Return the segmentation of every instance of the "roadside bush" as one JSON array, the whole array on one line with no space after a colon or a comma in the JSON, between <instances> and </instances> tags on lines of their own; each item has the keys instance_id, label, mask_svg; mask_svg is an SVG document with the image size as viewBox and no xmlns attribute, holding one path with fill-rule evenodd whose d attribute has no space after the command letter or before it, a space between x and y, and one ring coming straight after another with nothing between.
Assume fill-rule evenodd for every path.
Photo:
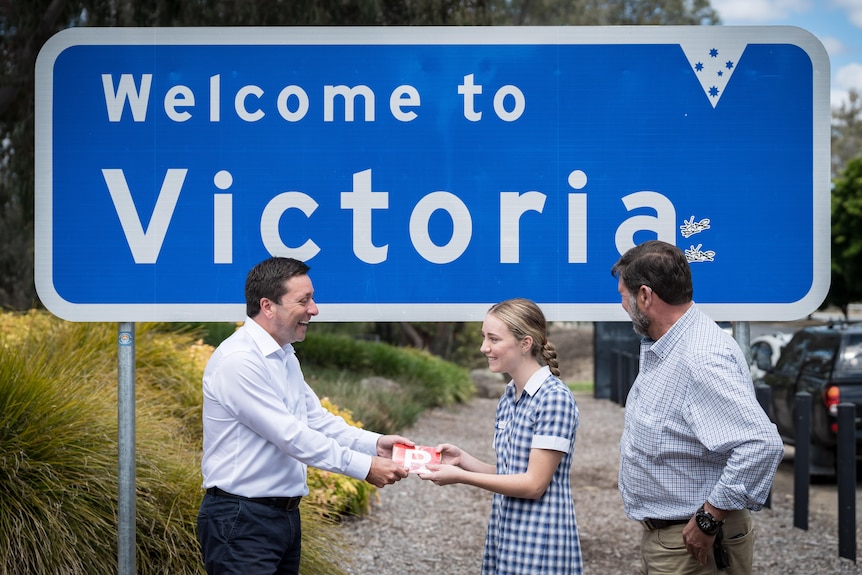
<instances>
[{"instance_id":1,"label":"roadside bush","mask_svg":"<svg viewBox=\"0 0 862 575\"><path fill-rule=\"evenodd\" d=\"M309 489L308 501L314 503L319 511L328 517L335 518L341 515L363 515L369 511L377 489L372 485L364 481L360 481L335 473L308 467L307 482ZM343 418L347 423L361 427L362 423L353 420L350 411L339 408L331 403L330 399L323 397L320 402L328 411Z\"/></svg>"},{"instance_id":2,"label":"roadside bush","mask_svg":"<svg viewBox=\"0 0 862 575\"><path fill-rule=\"evenodd\" d=\"M43 314L32 313L25 316L3 315L0 331L0 505L0 563L8 573L51 573L92 574L116 572L117 536L117 394L116 331L110 332L106 324L66 323ZM199 473L195 468L198 449L176 433L171 418L164 418L144 408L137 413L137 556L140 573L201 573L194 524L200 493Z\"/></svg>"},{"instance_id":3,"label":"roadside bush","mask_svg":"<svg viewBox=\"0 0 862 575\"><path fill-rule=\"evenodd\" d=\"M22 314L0 314L0 572L11 574L55 573L92 575L117 573L117 326L103 323L68 323L41 312ZM202 495L200 483L200 379L211 350L188 334L165 333L163 324L136 325L136 554L138 574L203 574L196 536L195 520ZM318 498L303 502L303 574L342 574L344 557L340 554L337 530L333 528L330 509Z\"/></svg>"},{"instance_id":4,"label":"roadside bush","mask_svg":"<svg viewBox=\"0 0 862 575\"><path fill-rule=\"evenodd\" d=\"M425 350L438 357L470 369L485 366L484 358L479 351L481 340L481 322L315 322L313 328L314 334L329 334L348 335L358 339L386 343L396 347L412 347Z\"/></svg>"},{"instance_id":5,"label":"roadside bush","mask_svg":"<svg viewBox=\"0 0 862 575\"><path fill-rule=\"evenodd\" d=\"M319 395L330 397L336 405L349 407L354 417L362 421L367 429L383 433L395 433L412 424L424 409L467 401L475 394L475 387L468 370L420 350L355 339L345 335L308 333L305 340L295 346L306 379ZM398 390L359 387L358 383L362 378L381 377L390 379L398 383Z\"/></svg>"}]
</instances>

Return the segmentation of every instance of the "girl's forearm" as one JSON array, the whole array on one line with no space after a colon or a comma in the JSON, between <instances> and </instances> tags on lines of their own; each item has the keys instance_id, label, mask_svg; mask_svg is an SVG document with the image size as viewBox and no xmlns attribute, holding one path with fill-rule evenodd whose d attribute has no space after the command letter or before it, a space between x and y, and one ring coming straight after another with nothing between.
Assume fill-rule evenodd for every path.
<instances>
[{"instance_id":1,"label":"girl's forearm","mask_svg":"<svg viewBox=\"0 0 862 575\"><path fill-rule=\"evenodd\" d=\"M483 474L494 474L496 470L494 465L486 463L478 459L466 452L462 450L460 458L460 467L465 470L471 472Z\"/></svg>"}]
</instances>

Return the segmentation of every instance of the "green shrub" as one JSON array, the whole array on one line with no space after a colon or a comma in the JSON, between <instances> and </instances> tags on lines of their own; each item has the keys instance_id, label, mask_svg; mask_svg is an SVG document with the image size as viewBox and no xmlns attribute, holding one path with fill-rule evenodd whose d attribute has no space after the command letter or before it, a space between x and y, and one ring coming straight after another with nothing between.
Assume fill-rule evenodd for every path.
<instances>
[{"instance_id":1,"label":"green shrub","mask_svg":"<svg viewBox=\"0 0 862 575\"><path fill-rule=\"evenodd\" d=\"M475 389L469 374L465 369L440 359L426 352L412 348L400 348L377 342L358 340L342 335L309 333L303 342L297 345L297 354L304 366L319 366L345 370L356 375L375 375L392 378L398 378L400 383L414 387L425 400L428 407L446 405L471 398Z\"/></svg>"},{"instance_id":2,"label":"green shrub","mask_svg":"<svg viewBox=\"0 0 862 575\"><path fill-rule=\"evenodd\" d=\"M481 332L482 322L315 322L313 328L314 334L329 334L346 335L358 339L383 342L396 347L413 347L427 350L436 356L469 369L485 367L488 363L478 349L482 341Z\"/></svg>"},{"instance_id":3,"label":"green shrub","mask_svg":"<svg viewBox=\"0 0 862 575\"><path fill-rule=\"evenodd\" d=\"M354 416L363 422L366 428L382 433L394 433L413 424L420 413L427 408L448 405L470 399L476 391L468 370L414 348L396 347L382 343L355 339L344 335L309 333L304 341L296 346L306 379L319 395L327 395L338 405L349 407ZM398 391L360 387L358 383L362 378L377 376L393 380L400 386Z\"/></svg>"},{"instance_id":4,"label":"green shrub","mask_svg":"<svg viewBox=\"0 0 862 575\"><path fill-rule=\"evenodd\" d=\"M424 408L405 387L399 385L396 389L382 389L364 386L359 382L362 378L343 370L312 366L304 371L307 381L318 394L327 396L338 405L350 406L351 412L363 423L365 428L384 434L398 433L414 423Z\"/></svg>"},{"instance_id":5,"label":"green shrub","mask_svg":"<svg viewBox=\"0 0 862 575\"><path fill-rule=\"evenodd\" d=\"M343 475L309 467L307 477L309 492L307 499L309 503L314 503L319 511L328 517L336 517L342 515L363 515L370 510L372 500L376 493L376 487L364 481L359 481ZM361 427L361 422L354 421L349 410L339 408L331 403L330 399L323 397L320 402L330 412L343 418L347 423Z\"/></svg>"},{"instance_id":6,"label":"green shrub","mask_svg":"<svg viewBox=\"0 0 862 575\"><path fill-rule=\"evenodd\" d=\"M195 339L199 339L201 342L214 348L218 346L221 342L232 334L240 324L228 322L204 322L202 323L165 323L161 329L176 333L184 333L191 334Z\"/></svg>"}]
</instances>

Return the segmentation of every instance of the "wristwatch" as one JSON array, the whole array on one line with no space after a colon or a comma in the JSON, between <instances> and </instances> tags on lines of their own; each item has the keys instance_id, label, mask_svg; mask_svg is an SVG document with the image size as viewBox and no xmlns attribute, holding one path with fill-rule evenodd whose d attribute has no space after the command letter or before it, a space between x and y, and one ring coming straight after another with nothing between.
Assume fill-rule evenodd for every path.
<instances>
[{"instance_id":1,"label":"wristwatch","mask_svg":"<svg viewBox=\"0 0 862 575\"><path fill-rule=\"evenodd\" d=\"M724 521L719 521L710 513L706 511L703 505L696 511L695 520L698 527L707 535L715 535L724 523Z\"/></svg>"}]
</instances>

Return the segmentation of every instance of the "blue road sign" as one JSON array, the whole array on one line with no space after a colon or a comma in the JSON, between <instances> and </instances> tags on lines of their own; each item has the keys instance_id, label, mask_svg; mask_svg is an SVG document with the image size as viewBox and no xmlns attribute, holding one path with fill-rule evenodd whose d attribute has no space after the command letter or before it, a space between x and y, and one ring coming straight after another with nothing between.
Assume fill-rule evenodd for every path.
<instances>
[{"instance_id":1,"label":"blue road sign","mask_svg":"<svg viewBox=\"0 0 862 575\"><path fill-rule=\"evenodd\" d=\"M829 285L829 62L823 46L808 32L790 27L608 27L460 28L239 28L67 29L44 46L36 64L36 283L40 298L55 315L75 321L230 321L244 319L243 285L248 269L273 254L307 260L325 321L480 321L490 303L521 295L540 302L551 320L626 321L610 268L626 248L655 237L683 247L695 273L695 300L717 320L793 320L817 309Z\"/></svg>"}]
</instances>

